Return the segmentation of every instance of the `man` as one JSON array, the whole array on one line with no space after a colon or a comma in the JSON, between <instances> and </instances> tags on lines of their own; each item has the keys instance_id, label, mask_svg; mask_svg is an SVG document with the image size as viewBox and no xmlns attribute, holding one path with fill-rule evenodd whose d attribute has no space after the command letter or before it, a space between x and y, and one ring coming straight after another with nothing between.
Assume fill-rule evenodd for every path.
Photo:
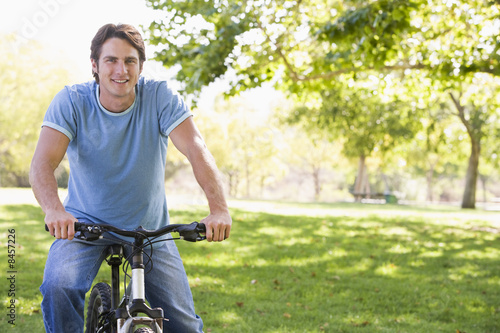
<instances>
[{"instance_id":1,"label":"man","mask_svg":"<svg viewBox=\"0 0 500 333\"><path fill-rule=\"evenodd\" d=\"M109 241L100 241L96 245L74 240L74 222L80 220L110 224L126 229L132 229L141 225L147 229L156 229L167 224L169 219L164 188L164 171L168 138L189 160L196 178L206 195L211 213L201 221L207 226L206 236L208 241L220 242L229 237L232 222L223 193L222 185L216 165L192 119L192 115L180 96L169 88L166 82L147 80L140 76L145 59L144 42L139 32L132 26L107 24L98 31L91 44L91 63L95 81L66 87L56 95L45 115L39 140L31 165L30 180L35 196L46 215L45 222L50 232L56 239L49 252L41 291L43 296L42 307L46 332L83 332L84 298L104 258ZM146 276L146 296L152 307L162 307L169 319L163 327L172 332L201 332L203 324L200 318L195 314L192 297L185 272L174 242L166 242L154 252L154 270ZM67 152L70 164L70 175L67 197L63 205L58 196L54 171Z\"/></svg>"}]
</instances>

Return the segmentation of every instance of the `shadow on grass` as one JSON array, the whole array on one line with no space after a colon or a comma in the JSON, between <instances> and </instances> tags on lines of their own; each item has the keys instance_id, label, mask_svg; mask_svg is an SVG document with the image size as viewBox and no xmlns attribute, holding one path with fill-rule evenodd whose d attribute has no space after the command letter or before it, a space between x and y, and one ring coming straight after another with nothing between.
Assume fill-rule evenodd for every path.
<instances>
[{"instance_id":1,"label":"shadow on grass","mask_svg":"<svg viewBox=\"0 0 500 333\"><path fill-rule=\"evenodd\" d=\"M227 244L200 244L200 250L184 244L179 244L193 288L199 312L206 315L206 324L226 332L304 332L314 331L353 332L367 327L388 332L470 331L495 332L499 330L500 308L500 279L498 234L476 230L469 225L459 226L443 222L430 224L418 216L418 210L413 217L378 217L374 215L367 218L286 216L235 211L235 219L231 238ZM192 212L175 212L181 215ZM226 314L221 320L220 313Z\"/></svg>"}]
</instances>

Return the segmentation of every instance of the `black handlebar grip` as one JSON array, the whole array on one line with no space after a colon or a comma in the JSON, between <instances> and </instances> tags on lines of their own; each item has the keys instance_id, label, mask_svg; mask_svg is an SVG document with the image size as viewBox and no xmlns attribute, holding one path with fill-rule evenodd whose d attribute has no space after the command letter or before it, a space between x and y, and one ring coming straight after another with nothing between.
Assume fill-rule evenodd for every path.
<instances>
[{"instance_id":1,"label":"black handlebar grip","mask_svg":"<svg viewBox=\"0 0 500 333\"><path fill-rule=\"evenodd\" d=\"M76 223L75 221L75 231L79 230L83 225L83 223L77 221ZM45 231L49 232L49 229L47 225L45 223L44 227L45 225Z\"/></svg>"},{"instance_id":2,"label":"black handlebar grip","mask_svg":"<svg viewBox=\"0 0 500 333\"><path fill-rule=\"evenodd\" d=\"M76 221L74 227L75 229L75 233L77 231L83 231L81 230L84 226L84 223Z\"/></svg>"},{"instance_id":3,"label":"black handlebar grip","mask_svg":"<svg viewBox=\"0 0 500 333\"><path fill-rule=\"evenodd\" d=\"M206 228L205 224L201 223L200 222L197 226L198 231L202 233L205 233L206 232Z\"/></svg>"}]
</instances>

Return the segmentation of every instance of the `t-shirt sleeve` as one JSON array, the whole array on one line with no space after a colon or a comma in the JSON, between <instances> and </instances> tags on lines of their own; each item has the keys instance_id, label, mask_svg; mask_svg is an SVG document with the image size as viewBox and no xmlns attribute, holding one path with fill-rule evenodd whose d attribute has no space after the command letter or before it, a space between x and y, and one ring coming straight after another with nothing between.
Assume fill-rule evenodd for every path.
<instances>
[{"instance_id":1,"label":"t-shirt sleeve","mask_svg":"<svg viewBox=\"0 0 500 333\"><path fill-rule=\"evenodd\" d=\"M167 137L173 130L186 119L193 115L189 109L189 108L179 93L173 90L167 86L166 82L161 82L158 87L157 94L157 101L159 116L159 121L161 133Z\"/></svg>"},{"instance_id":2,"label":"t-shirt sleeve","mask_svg":"<svg viewBox=\"0 0 500 333\"><path fill-rule=\"evenodd\" d=\"M76 118L73 104L72 104L68 90L65 88L58 93L54 98L48 108L43 121L42 127L49 127L59 131L68 137L70 141L74 139L76 135Z\"/></svg>"}]
</instances>

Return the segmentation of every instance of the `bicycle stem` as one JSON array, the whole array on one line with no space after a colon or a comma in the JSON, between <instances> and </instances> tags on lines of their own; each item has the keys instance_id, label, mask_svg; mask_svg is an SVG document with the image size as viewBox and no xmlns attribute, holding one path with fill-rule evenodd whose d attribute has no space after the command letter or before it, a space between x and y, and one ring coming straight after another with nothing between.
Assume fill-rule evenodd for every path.
<instances>
[{"instance_id":1,"label":"bicycle stem","mask_svg":"<svg viewBox=\"0 0 500 333\"><path fill-rule=\"evenodd\" d=\"M132 293L133 299L138 299L145 300L145 289L144 268L142 250L139 253L133 256L132 265Z\"/></svg>"}]
</instances>

